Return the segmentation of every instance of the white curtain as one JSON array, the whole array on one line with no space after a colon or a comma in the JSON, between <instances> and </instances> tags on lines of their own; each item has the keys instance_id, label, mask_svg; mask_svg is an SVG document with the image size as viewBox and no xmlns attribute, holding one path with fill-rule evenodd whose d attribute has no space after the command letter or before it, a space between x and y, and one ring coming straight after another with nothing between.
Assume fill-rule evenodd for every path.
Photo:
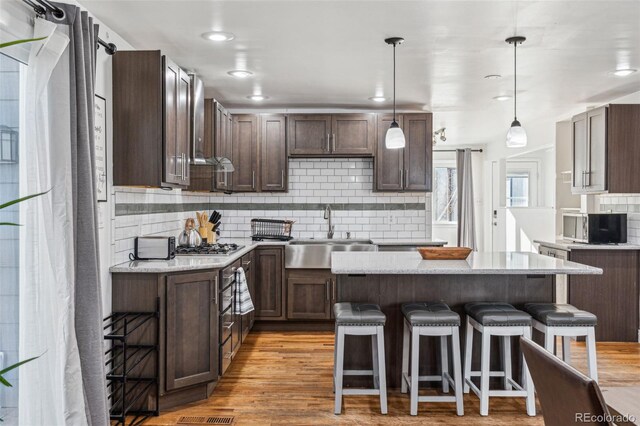
<instances>
[{"instance_id":1,"label":"white curtain","mask_svg":"<svg viewBox=\"0 0 640 426\"><path fill-rule=\"evenodd\" d=\"M474 203L472 167L472 153L471 149L466 149L462 150L457 150L457 181L458 203L458 246L471 248L473 251L477 251Z\"/></svg>"},{"instance_id":2,"label":"white curtain","mask_svg":"<svg viewBox=\"0 0 640 426\"><path fill-rule=\"evenodd\" d=\"M80 360L74 324L74 289L75 273L72 189L72 168L70 123L69 38L66 27L41 19L36 19L34 37L48 36L45 41L33 43L29 59L25 92L25 135L21 142L21 158L24 164L21 176L21 194L31 194L51 189L48 194L28 201L23 207L21 257L20 324L20 359L43 354L39 359L19 368L20 392L19 413L21 425L87 425Z\"/></svg>"}]
</instances>

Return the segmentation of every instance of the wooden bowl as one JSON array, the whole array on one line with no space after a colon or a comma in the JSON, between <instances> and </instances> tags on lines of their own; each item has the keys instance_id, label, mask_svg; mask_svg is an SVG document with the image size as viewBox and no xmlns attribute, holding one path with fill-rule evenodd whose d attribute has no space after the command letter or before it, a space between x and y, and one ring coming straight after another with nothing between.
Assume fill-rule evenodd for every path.
<instances>
[{"instance_id":1,"label":"wooden bowl","mask_svg":"<svg viewBox=\"0 0 640 426\"><path fill-rule=\"evenodd\" d=\"M469 255L473 249L466 247L418 247L417 249L423 259L428 260L462 260L466 259Z\"/></svg>"}]
</instances>

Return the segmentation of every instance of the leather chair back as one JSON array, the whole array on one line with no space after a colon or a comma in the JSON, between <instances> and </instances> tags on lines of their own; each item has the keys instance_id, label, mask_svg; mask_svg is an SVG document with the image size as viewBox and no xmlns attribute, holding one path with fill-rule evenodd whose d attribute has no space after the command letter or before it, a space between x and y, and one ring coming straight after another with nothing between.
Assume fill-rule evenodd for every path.
<instances>
[{"instance_id":1,"label":"leather chair back","mask_svg":"<svg viewBox=\"0 0 640 426\"><path fill-rule=\"evenodd\" d=\"M561 360L531 340L524 338L520 338L520 346L529 368L542 409L545 426L590 425L613 425L606 403L596 382Z\"/></svg>"}]
</instances>

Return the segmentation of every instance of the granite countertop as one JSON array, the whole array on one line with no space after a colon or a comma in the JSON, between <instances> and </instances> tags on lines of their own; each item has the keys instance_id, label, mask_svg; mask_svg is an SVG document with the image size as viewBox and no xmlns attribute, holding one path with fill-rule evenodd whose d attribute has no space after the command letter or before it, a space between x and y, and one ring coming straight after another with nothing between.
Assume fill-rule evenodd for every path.
<instances>
[{"instance_id":1,"label":"granite countertop","mask_svg":"<svg viewBox=\"0 0 640 426\"><path fill-rule=\"evenodd\" d=\"M528 252L477 252L470 254L466 260L423 260L419 253L405 252L333 252L331 262L332 266L331 271L335 274L400 274L409 275L432 274L497 274L520 275L532 274L541 275L568 274L602 274L602 269Z\"/></svg>"},{"instance_id":2,"label":"granite countertop","mask_svg":"<svg viewBox=\"0 0 640 426\"><path fill-rule=\"evenodd\" d=\"M249 239L221 239L220 243L234 243L245 247L229 255L195 255L177 256L171 260L157 260L131 261L112 266L109 270L112 273L163 273L224 268L230 265L249 252L256 247L261 246L280 246L287 245L287 242L279 241L264 241L256 242ZM443 241L417 240L396 240L374 239L372 244L379 245L403 245L414 246L447 244Z\"/></svg>"},{"instance_id":3,"label":"granite countertop","mask_svg":"<svg viewBox=\"0 0 640 426\"><path fill-rule=\"evenodd\" d=\"M534 240L533 242L540 245L566 251L577 250L640 250L640 245L627 243L617 244L589 244L576 242L565 240L546 241L542 240Z\"/></svg>"},{"instance_id":4,"label":"granite countertop","mask_svg":"<svg viewBox=\"0 0 640 426\"><path fill-rule=\"evenodd\" d=\"M412 239L374 239L372 240L375 245L382 246L437 246L446 245L447 241L440 240Z\"/></svg>"}]
</instances>

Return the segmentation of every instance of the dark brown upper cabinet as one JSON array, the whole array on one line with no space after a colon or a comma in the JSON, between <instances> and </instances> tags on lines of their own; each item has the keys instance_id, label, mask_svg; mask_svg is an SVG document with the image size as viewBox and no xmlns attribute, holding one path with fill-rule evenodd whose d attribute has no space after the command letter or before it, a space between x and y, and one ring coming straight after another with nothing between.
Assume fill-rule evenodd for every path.
<instances>
[{"instance_id":1,"label":"dark brown upper cabinet","mask_svg":"<svg viewBox=\"0 0 640 426\"><path fill-rule=\"evenodd\" d=\"M377 146L374 171L374 190L379 191L402 192L430 192L432 188L432 114L426 113L424 114L403 114L396 117L397 122L403 130L406 142L406 147L399 149L386 149L385 144L385 137L393 118L391 114L379 114L377 122Z\"/></svg>"},{"instance_id":2,"label":"dark brown upper cabinet","mask_svg":"<svg viewBox=\"0 0 640 426\"><path fill-rule=\"evenodd\" d=\"M331 115L313 114L293 114L288 116L289 122L288 142L290 156L307 157L319 156L328 157L365 157L374 155L375 141L375 114L335 114Z\"/></svg>"},{"instance_id":3,"label":"dark brown upper cabinet","mask_svg":"<svg viewBox=\"0 0 640 426\"><path fill-rule=\"evenodd\" d=\"M204 99L204 124L202 156L206 159L216 156L221 157L232 158L231 142L231 114L217 101L213 99ZM191 165L191 183L188 190L199 191L228 191L232 189L232 173L224 173L216 171L212 165Z\"/></svg>"},{"instance_id":4,"label":"dark brown upper cabinet","mask_svg":"<svg viewBox=\"0 0 640 426\"><path fill-rule=\"evenodd\" d=\"M113 58L113 121L114 185L148 186L153 187L187 187L189 183L190 140L191 130L190 97L190 76L159 51L119 51Z\"/></svg>"},{"instance_id":5,"label":"dark brown upper cabinet","mask_svg":"<svg viewBox=\"0 0 640 426\"><path fill-rule=\"evenodd\" d=\"M242 114L232 116L233 129L232 130L232 160L235 170L233 173L233 181L232 190L238 192L257 192L260 184L259 180L258 159L258 132L259 116L248 114Z\"/></svg>"},{"instance_id":6,"label":"dark brown upper cabinet","mask_svg":"<svg viewBox=\"0 0 640 426\"><path fill-rule=\"evenodd\" d=\"M266 115L260 115L260 134L259 141L261 153L260 156L260 190L264 192L280 192L287 191L288 171L288 163L286 139L286 117L283 115Z\"/></svg>"},{"instance_id":7,"label":"dark brown upper cabinet","mask_svg":"<svg viewBox=\"0 0 640 426\"><path fill-rule=\"evenodd\" d=\"M572 155L573 159L572 178L572 193L577 194L610 192L611 193L640 193L640 174L636 173L637 165L637 158L640 158L640 104L611 104L603 107L593 109L572 118Z\"/></svg>"}]
</instances>

